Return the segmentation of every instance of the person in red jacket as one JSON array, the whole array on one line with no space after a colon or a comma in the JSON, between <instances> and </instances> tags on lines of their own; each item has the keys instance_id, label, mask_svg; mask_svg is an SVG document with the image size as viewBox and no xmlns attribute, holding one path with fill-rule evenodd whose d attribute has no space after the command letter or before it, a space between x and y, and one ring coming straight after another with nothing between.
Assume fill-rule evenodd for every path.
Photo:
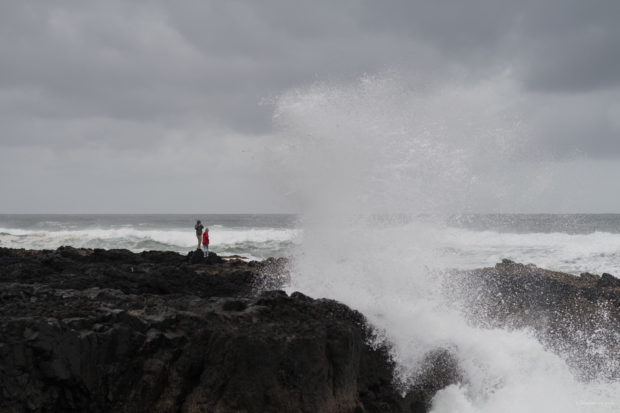
<instances>
[{"instance_id":1,"label":"person in red jacket","mask_svg":"<svg viewBox=\"0 0 620 413\"><path fill-rule=\"evenodd\" d=\"M207 228L205 228L202 237L202 247L204 255L204 257L208 257L208 253L209 253L208 249L209 245L209 235L208 233L209 229Z\"/></svg>"}]
</instances>

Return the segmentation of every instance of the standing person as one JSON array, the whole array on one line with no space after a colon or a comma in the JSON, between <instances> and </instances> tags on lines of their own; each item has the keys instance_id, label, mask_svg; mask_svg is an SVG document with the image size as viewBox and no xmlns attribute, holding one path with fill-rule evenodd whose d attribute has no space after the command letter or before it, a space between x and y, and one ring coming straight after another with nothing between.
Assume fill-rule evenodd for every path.
<instances>
[{"instance_id":1,"label":"standing person","mask_svg":"<svg viewBox=\"0 0 620 413\"><path fill-rule=\"evenodd\" d=\"M202 247L205 259L207 256L208 258L209 250L208 252L209 242L209 232L208 234L209 229L207 228L206 227L202 236Z\"/></svg>"},{"instance_id":2,"label":"standing person","mask_svg":"<svg viewBox=\"0 0 620 413\"><path fill-rule=\"evenodd\" d=\"M201 239L203 232L203 225L202 225L200 220L197 220L195 227L197 240L198 240L198 244L197 249L200 249L201 245Z\"/></svg>"}]
</instances>

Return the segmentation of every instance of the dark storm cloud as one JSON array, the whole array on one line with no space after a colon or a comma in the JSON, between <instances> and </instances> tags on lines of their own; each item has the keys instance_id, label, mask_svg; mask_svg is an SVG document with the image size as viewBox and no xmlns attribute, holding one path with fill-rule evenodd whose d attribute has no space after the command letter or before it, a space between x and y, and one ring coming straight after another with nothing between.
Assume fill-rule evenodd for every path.
<instances>
[{"instance_id":1,"label":"dark storm cloud","mask_svg":"<svg viewBox=\"0 0 620 413\"><path fill-rule=\"evenodd\" d=\"M272 108L267 102L286 90L320 81L351 80L363 75L393 70L412 74L419 84L434 85L452 81L478 82L506 72L519 87L519 97L539 147L563 158L578 152L594 158L620 156L620 132L617 103L620 97L620 1L545 0L391 1L352 0L303 2L279 0L251 1L205 1L193 0L140 2L113 0L102 2L60 1L0 1L0 149L10 148L13 161L19 165L17 146L36 147L38 155L64 163L65 156L49 157L48 150L63 151L105 147L109 155L152 146L180 136L187 145L215 144L231 135L245 136L226 152L233 157L258 136L270 134ZM105 164L100 164L99 174L108 173Z\"/></svg>"},{"instance_id":2,"label":"dark storm cloud","mask_svg":"<svg viewBox=\"0 0 620 413\"><path fill-rule=\"evenodd\" d=\"M385 2L362 1L332 2L214 2L192 1L148 3L114 1L95 4L80 2L4 2L0 15L1 50L0 83L6 87L20 87L51 96L51 102L40 101L44 108L33 107L33 111L64 116L87 111L131 118L151 118L198 112L247 131L268 129L267 111L256 105L261 98L299 84L332 77L353 76L394 66L412 66L426 76L442 74L442 67L457 65L471 72L487 73L488 68L515 65L527 87L537 90L574 92L615 85L620 81L620 3L568 1L524 2L494 1L448 2L414 2L405 0ZM426 62L425 51L435 58Z\"/></svg>"},{"instance_id":3,"label":"dark storm cloud","mask_svg":"<svg viewBox=\"0 0 620 413\"><path fill-rule=\"evenodd\" d=\"M620 3L614 0L585 2L576 0L523 1L519 2L478 0L463 2L430 2L424 3L401 0L389 2L366 1L368 7L363 10L362 19L371 28L376 28L387 33L399 32L413 39L422 39L453 58L465 61L476 69L488 65L515 65L527 86L536 90L574 92L620 85Z\"/></svg>"},{"instance_id":4,"label":"dark storm cloud","mask_svg":"<svg viewBox=\"0 0 620 413\"><path fill-rule=\"evenodd\" d=\"M536 2L524 15L519 27L525 48L524 61L522 65L526 68L525 79L528 85L534 89L565 92L586 91L620 85L620 26L618 22L620 18L620 3L612 0L603 0L588 2L572 0L570 1Z\"/></svg>"},{"instance_id":5,"label":"dark storm cloud","mask_svg":"<svg viewBox=\"0 0 620 413\"><path fill-rule=\"evenodd\" d=\"M16 105L32 115L68 118L106 115L115 118L147 121L159 121L188 115L209 117L217 121L243 129L255 122L264 128L266 113L257 104L267 88L254 86L266 83L259 76L254 84L243 80L255 69L256 62L250 60L228 59L207 55L194 48L168 23L166 11L159 7L130 6L112 2L99 5L96 9L83 3L64 3L65 7L51 6L47 3L39 3L34 6L23 3L15 3L16 11L3 13L0 82L5 92L21 90L23 94L3 103L5 113L15 109L10 106ZM258 123L256 113L262 115Z\"/></svg>"},{"instance_id":6,"label":"dark storm cloud","mask_svg":"<svg viewBox=\"0 0 620 413\"><path fill-rule=\"evenodd\" d=\"M80 2L42 3L5 4L3 12L0 84L40 95L33 103L32 111L38 114L64 116L91 114L134 119L153 119L191 113L207 117L245 131L264 131L269 127L269 110L258 105L261 99L293 86L335 74L358 73L376 68L375 57L367 58L361 45L354 44L364 38L342 26L342 20L336 13L329 22L323 19L330 14L308 13L315 7L285 7L233 2L186 2L143 5L139 3L108 2L95 5Z\"/></svg>"}]
</instances>

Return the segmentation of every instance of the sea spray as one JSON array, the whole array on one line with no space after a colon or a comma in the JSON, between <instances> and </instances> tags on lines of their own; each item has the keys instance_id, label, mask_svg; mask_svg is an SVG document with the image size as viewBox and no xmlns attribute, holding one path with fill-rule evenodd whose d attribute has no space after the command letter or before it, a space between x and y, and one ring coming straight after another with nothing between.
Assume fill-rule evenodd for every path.
<instances>
[{"instance_id":1,"label":"sea spray","mask_svg":"<svg viewBox=\"0 0 620 413\"><path fill-rule=\"evenodd\" d=\"M448 350L456 359L462 375L461 383L439 391L433 403L433 412L611 412L620 409L620 384L613 380L579 381L563 358L546 349L529 331L482 328L469 322L462 309L443 292L450 279L445 269L454 265L451 254L446 254L441 215L516 202L507 183L516 180L510 173L519 140L514 118L506 115L509 87L499 80L465 88L454 85L428 89L403 86L398 78L367 77L348 85L319 84L284 94L277 102L274 119L283 139L278 151L291 194L300 206L304 228L303 242L296 252L290 290L299 290L312 296L335 298L363 312L393 345L393 356L399 366L399 381L415 380L425 355L438 349Z\"/></svg>"}]
</instances>

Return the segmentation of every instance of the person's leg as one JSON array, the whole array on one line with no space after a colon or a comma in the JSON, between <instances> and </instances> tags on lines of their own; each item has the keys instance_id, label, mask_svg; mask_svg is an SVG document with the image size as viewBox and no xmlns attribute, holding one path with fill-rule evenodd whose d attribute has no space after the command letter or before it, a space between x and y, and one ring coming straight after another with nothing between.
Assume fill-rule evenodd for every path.
<instances>
[{"instance_id":1,"label":"person's leg","mask_svg":"<svg viewBox=\"0 0 620 413\"><path fill-rule=\"evenodd\" d=\"M202 246L204 257L208 257L208 245L203 244Z\"/></svg>"},{"instance_id":2,"label":"person's leg","mask_svg":"<svg viewBox=\"0 0 620 413\"><path fill-rule=\"evenodd\" d=\"M198 245L197 249L201 249L201 235L196 234L198 235L196 235L198 241Z\"/></svg>"}]
</instances>

